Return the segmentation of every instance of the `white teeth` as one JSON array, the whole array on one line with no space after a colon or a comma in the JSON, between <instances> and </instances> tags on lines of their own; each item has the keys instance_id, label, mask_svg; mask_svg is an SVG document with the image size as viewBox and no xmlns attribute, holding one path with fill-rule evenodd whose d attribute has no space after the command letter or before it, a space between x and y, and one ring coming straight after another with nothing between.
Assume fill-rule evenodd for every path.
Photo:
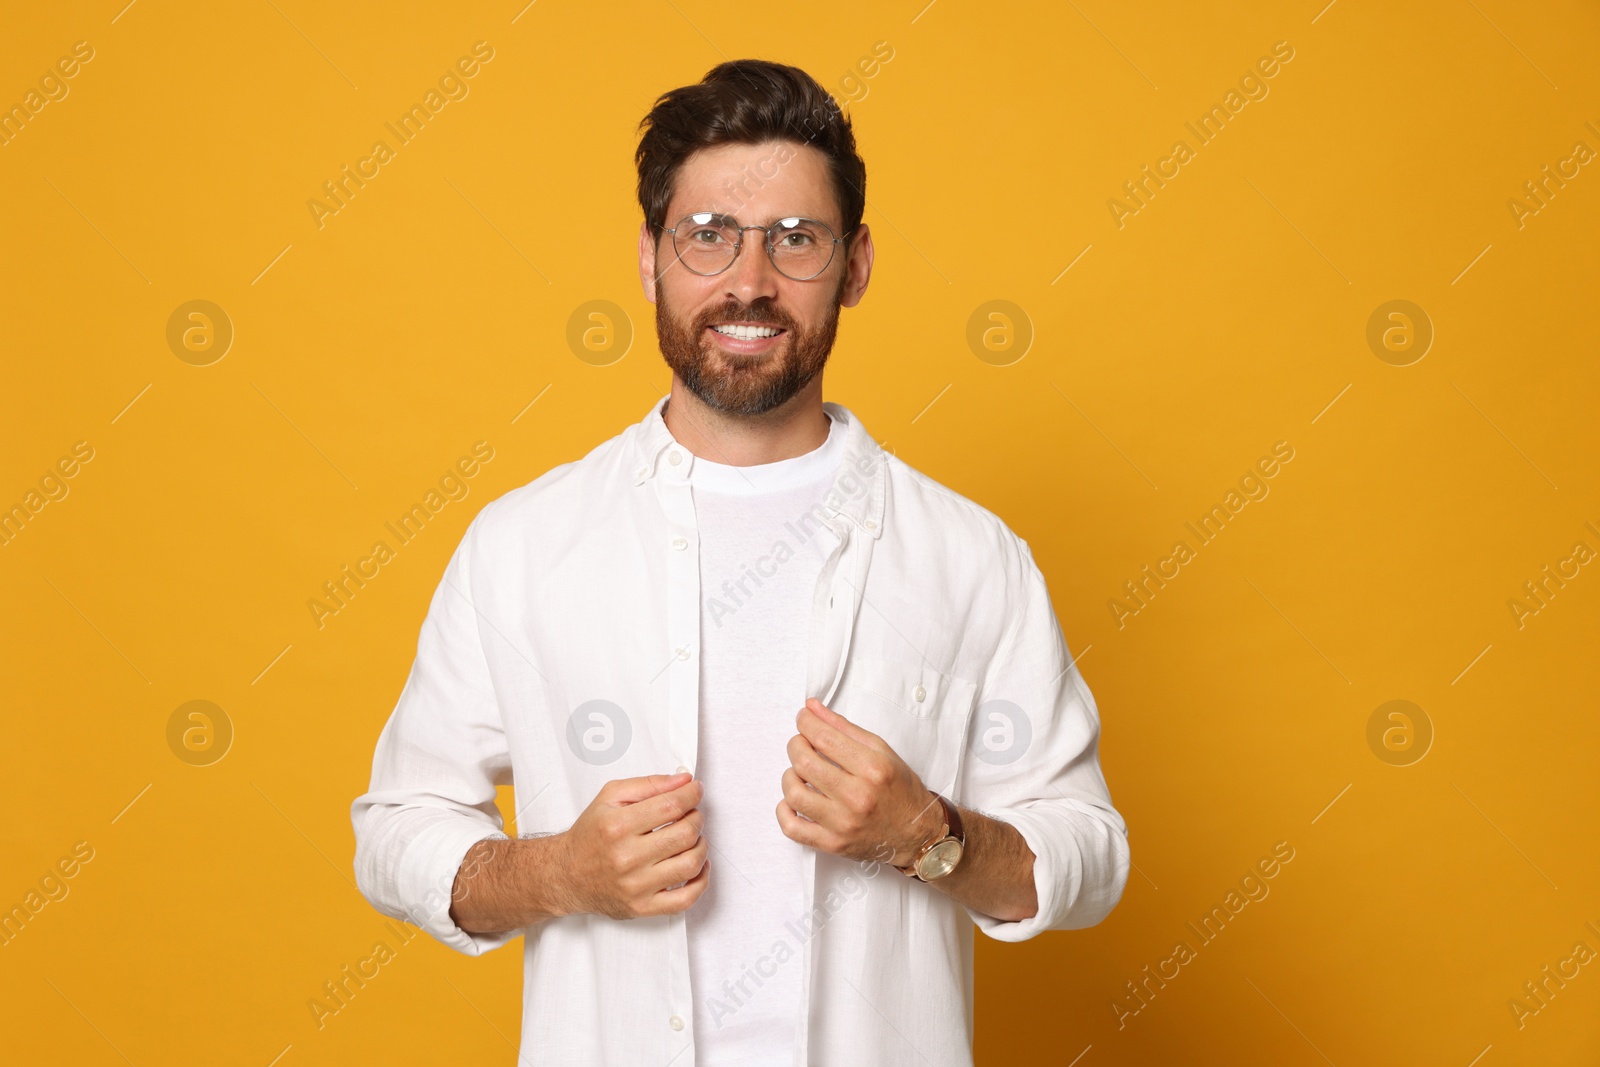
<instances>
[{"instance_id":1,"label":"white teeth","mask_svg":"<svg viewBox=\"0 0 1600 1067\"><path fill-rule=\"evenodd\" d=\"M749 340L774 336L780 332L777 328L739 325L715 325L713 329L722 334L738 339Z\"/></svg>"}]
</instances>

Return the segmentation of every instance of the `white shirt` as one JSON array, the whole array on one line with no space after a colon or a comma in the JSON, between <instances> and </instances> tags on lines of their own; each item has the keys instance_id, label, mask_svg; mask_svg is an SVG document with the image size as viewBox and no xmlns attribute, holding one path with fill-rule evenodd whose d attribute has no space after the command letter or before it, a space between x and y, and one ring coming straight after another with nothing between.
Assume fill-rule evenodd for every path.
<instances>
[{"instance_id":1,"label":"white shirt","mask_svg":"<svg viewBox=\"0 0 1600 1067\"><path fill-rule=\"evenodd\" d=\"M700 806L713 869L707 890L686 914L698 1067L743 1067L791 1062L802 1003L800 965L806 848L785 836L774 811L782 795L781 777L791 765L786 746L797 731L795 716L804 703L813 592L824 561L839 541L824 520L824 502L843 458L844 424L830 417L826 442L798 457L741 468L696 457L689 473L699 541L701 608L700 702L697 774L706 790Z\"/></svg>"},{"instance_id":2,"label":"white shirt","mask_svg":"<svg viewBox=\"0 0 1600 1067\"><path fill-rule=\"evenodd\" d=\"M686 914L619 921L588 914L561 916L521 931L473 935L450 921L450 886L470 845L503 832L494 787L512 783L520 833L563 832L608 780L697 767L701 671L699 538L689 480L697 458L675 442L660 415L664 396L641 421L591 451L486 505L469 526L431 601L410 675L377 744L370 790L352 803L357 886L380 912L415 923L461 953L479 955L525 933L522 1051L535 1063L693 1066L695 1037ZM804 849L799 959L801 997L793 1065L970 1065L973 1030L973 925L1002 942L1098 924L1122 896L1130 864L1125 822L1112 804L1097 758L1099 712L1067 648L1031 550L995 514L941 486L879 447L847 408L824 404L847 433L837 489L827 499L837 541L815 582L804 691L883 739L938 793L1015 827L1033 852L1038 911L1025 921L998 921L890 868Z\"/></svg>"}]
</instances>

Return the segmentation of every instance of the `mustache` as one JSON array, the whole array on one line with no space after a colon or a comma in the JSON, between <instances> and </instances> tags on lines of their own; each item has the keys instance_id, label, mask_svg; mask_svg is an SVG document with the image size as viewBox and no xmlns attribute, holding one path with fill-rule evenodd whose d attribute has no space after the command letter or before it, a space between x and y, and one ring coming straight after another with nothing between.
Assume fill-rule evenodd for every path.
<instances>
[{"instance_id":1,"label":"mustache","mask_svg":"<svg viewBox=\"0 0 1600 1067\"><path fill-rule=\"evenodd\" d=\"M775 325L791 333L797 334L801 332L789 316L775 307L758 302L747 307L743 307L737 304L729 304L702 315L698 324L701 332L713 323L746 323Z\"/></svg>"}]
</instances>

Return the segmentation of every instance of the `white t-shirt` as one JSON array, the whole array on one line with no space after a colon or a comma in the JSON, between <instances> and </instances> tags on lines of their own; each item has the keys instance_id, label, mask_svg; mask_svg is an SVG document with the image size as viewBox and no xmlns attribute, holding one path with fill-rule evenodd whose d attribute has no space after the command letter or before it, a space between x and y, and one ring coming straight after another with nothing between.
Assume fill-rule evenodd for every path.
<instances>
[{"instance_id":1,"label":"white t-shirt","mask_svg":"<svg viewBox=\"0 0 1600 1067\"><path fill-rule=\"evenodd\" d=\"M843 455L844 433L835 419L824 444L804 455L757 466L732 466L695 458L690 474L700 544L701 636L699 735L696 773L705 787L701 807L712 870L708 889L687 913L697 1067L760 1067L792 1063L801 996L804 847L784 836L774 811L782 796L781 774L790 766L786 743L797 733L795 717L804 704L810 621L817 577L838 537L811 511L831 489Z\"/></svg>"}]
</instances>

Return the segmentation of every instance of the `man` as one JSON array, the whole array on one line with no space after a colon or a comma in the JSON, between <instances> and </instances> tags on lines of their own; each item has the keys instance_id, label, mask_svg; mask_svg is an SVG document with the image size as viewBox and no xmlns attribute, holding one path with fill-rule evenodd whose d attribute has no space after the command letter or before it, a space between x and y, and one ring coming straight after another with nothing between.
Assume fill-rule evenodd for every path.
<instances>
[{"instance_id":1,"label":"man","mask_svg":"<svg viewBox=\"0 0 1600 1067\"><path fill-rule=\"evenodd\" d=\"M658 98L639 146L640 276L673 377L670 393L625 432L486 506L469 527L431 602L410 676L378 743L370 791L353 803L358 884L373 905L472 955L525 935L523 1054L537 1064L720 1065L971 1064L973 926L1006 942L1099 923L1120 898L1130 863L1125 830L1097 763L1098 710L1067 649L1030 549L995 516L881 450L850 410L821 399L822 374L842 309L862 300L875 256L863 218L865 174L848 120L812 78L796 68L747 59ZM514 783L518 839L504 835L494 787Z\"/></svg>"}]
</instances>

